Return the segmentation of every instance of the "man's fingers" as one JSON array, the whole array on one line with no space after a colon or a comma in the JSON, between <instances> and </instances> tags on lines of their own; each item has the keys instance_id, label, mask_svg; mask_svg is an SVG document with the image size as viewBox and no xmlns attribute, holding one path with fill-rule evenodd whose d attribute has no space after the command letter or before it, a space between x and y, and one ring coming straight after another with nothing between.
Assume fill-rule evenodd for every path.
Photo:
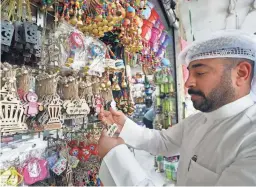
<instances>
[{"instance_id":1,"label":"man's fingers","mask_svg":"<svg viewBox=\"0 0 256 187\"><path fill-rule=\"evenodd\" d=\"M98 119L102 121L104 119L104 115L105 114L101 113L98 115Z\"/></svg>"},{"instance_id":2,"label":"man's fingers","mask_svg":"<svg viewBox=\"0 0 256 187\"><path fill-rule=\"evenodd\" d=\"M107 130L105 129L104 128L101 134L101 138L108 136L107 135Z\"/></svg>"},{"instance_id":3,"label":"man's fingers","mask_svg":"<svg viewBox=\"0 0 256 187\"><path fill-rule=\"evenodd\" d=\"M100 112L103 113L105 112L103 111L105 111L103 107L101 107Z\"/></svg>"}]
</instances>

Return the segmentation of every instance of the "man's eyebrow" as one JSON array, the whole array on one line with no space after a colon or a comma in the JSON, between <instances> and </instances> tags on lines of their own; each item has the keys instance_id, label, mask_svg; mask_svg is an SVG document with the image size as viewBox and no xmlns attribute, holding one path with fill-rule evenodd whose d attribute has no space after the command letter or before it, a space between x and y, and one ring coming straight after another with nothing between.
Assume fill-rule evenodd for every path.
<instances>
[{"instance_id":1,"label":"man's eyebrow","mask_svg":"<svg viewBox=\"0 0 256 187\"><path fill-rule=\"evenodd\" d=\"M191 67L187 67L188 70L192 68L194 68L206 66L205 64L193 64L195 65L191 65Z\"/></svg>"}]
</instances>

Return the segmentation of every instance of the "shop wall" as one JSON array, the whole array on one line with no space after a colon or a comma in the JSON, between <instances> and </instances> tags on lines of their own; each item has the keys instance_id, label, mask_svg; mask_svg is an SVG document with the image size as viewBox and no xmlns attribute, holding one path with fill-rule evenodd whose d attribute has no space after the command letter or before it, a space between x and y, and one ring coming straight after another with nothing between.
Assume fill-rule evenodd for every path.
<instances>
[{"instance_id":1,"label":"shop wall","mask_svg":"<svg viewBox=\"0 0 256 187\"><path fill-rule=\"evenodd\" d=\"M209 33L225 29L240 29L246 31L250 33L256 33L256 23L255 19L256 15L256 0L238 0L234 1L230 0L194 0L186 1L178 0L177 2L179 7L178 16L180 19L180 25L184 26L183 34L183 38L189 42L200 39L208 35Z\"/></svg>"}]
</instances>

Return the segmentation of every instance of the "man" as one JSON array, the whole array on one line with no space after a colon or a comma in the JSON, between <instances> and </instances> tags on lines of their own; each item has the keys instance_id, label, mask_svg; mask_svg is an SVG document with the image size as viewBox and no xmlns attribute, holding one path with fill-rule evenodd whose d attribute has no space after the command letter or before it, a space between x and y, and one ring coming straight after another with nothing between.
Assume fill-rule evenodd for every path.
<instances>
[{"instance_id":1,"label":"man","mask_svg":"<svg viewBox=\"0 0 256 187\"><path fill-rule=\"evenodd\" d=\"M155 115L154 108L155 107L151 107L145 114L143 118L143 122L147 128L152 129L153 129L153 123Z\"/></svg>"},{"instance_id":2,"label":"man","mask_svg":"<svg viewBox=\"0 0 256 187\"><path fill-rule=\"evenodd\" d=\"M139 164L127 148L126 144L135 148L144 150L157 155L171 156L180 153L180 160L177 178L177 185L227 185L232 186L237 185L241 186L252 185L256 186L256 105L251 98L250 93L254 70L254 64L256 60L256 42L253 35L248 35L238 31L222 31L222 32L202 41L198 41L187 47L180 55L180 59L188 65L189 77L185 84L188 87L194 107L202 112L189 117L180 123L166 130L160 131L143 128L138 126L132 121L124 116L121 112L112 110L108 111L101 111L101 120L107 124L116 123L118 126L119 137L113 138L106 136L106 132L104 131L99 141L99 154L103 159L100 175L102 182L106 185L110 184L135 186L136 185L152 185L155 183L149 179Z\"/></svg>"},{"instance_id":3,"label":"man","mask_svg":"<svg viewBox=\"0 0 256 187\"><path fill-rule=\"evenodd\" d=\"M152 104L150 108L145 114L143 118L143 122L147 128L152 129L153 129L153 123L155 116L155 108L154 110L155 102L156 98L155 99L156 95L155 97L155 92L153 92L152 95Z\"/></svg>"}]
</instances>

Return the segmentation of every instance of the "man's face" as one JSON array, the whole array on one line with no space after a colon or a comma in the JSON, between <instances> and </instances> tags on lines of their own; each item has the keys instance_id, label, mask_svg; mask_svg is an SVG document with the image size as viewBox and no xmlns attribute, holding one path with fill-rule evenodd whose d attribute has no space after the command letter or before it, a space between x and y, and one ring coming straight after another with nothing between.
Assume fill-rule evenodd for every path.
<instances>
[{"instance_id":1,"label":"man's face","mask_svg":"<svg viewBox=\"0 0 256 187\"><path fill-rule=\"evenodd\" d=\"M195 109L199 110L203 112L211 112L232 101L234 97L235 92L232 81L231 74L231 70L226 68L225 63L228 63L226 59L220 59L210 59L198 60L191 62L188 68L189 72L189 77L185 84L185 86L189 89L188 92L191 96L192 101Z\"/></svg>"}]
</instances>

